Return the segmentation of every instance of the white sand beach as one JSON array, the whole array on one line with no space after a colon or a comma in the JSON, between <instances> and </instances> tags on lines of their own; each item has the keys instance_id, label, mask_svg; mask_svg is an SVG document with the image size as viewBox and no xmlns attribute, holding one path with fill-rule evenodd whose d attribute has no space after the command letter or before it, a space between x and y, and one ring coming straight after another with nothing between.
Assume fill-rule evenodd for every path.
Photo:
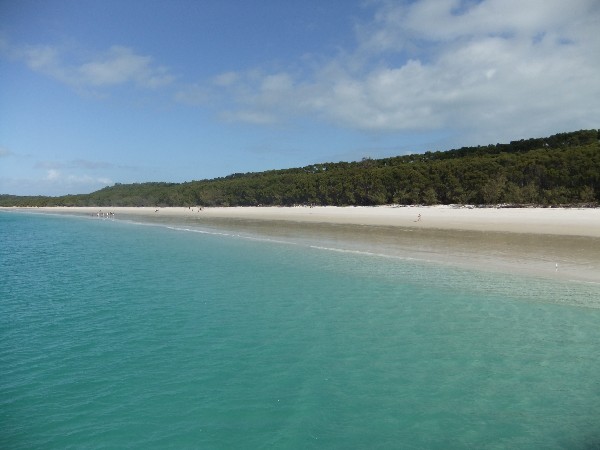
<instances>
[{"instance_id":1,"label":"white sand beach","mask_svg":"<svg viewBox=\"0 0 600 450\"><path fill-rule=\"evenodd\" d=\"M487 208L440 206L425 207L421 206L338 207L324 206L310 207L224 207L206 208L168 207L164 208L146 207L76 207L20 208L26 210L55 213L94 214L101 212L112 212L116 215L162 216L173 217L202 217L299 222L364 225L393 227L456 230L485 231L572 236L600 237L600 208Z\"/></svg>"},{"instance_id":2,"label":"white sand beach","mask_svg":"<svg viewBox=\"0 0 600 450\"><path fill-rule=\"evenodd\" d=\"M269 239L299 242L310 245L435 261L456 266L520 273L572 280L600 283L600 208L486 208L443 206L424 207L402 206L356 207L216 207L212 208L186 207L103 207L1 208L5 210L102 217L195 227L208 227L233 231L237 234L256 235Z\"/></svg>"},{"instance_id":3,"label":"white sand beach","mask_svg":"<svg viewBox=\"0 0 600 450\"><path fill-rule=\"evenodd\" d=\"M429 207L405 207L383 206L381 207L329 207L257 208L211 208L201 211L205 214L218 217L243 218L270 220L282 220L302 222L319 222L345 224L426 228L433 229L512 232L525 233L588 236L600 237L600 209L529 208L461 208L441 206ZM171 214L170 209L165 209L163 214Z\"/></svg>"}]
</instances>

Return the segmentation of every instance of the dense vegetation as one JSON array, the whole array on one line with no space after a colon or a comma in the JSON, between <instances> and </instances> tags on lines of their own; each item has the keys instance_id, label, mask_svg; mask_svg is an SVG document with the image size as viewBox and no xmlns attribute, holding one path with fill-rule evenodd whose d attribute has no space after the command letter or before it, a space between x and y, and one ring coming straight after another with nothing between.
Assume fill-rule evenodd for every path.
<instances>
[{"instance_id":1,"label":"dense vegetation","mask_svg":"<svg viewBox=\"0 0 600 450\"><path fill-rule=\"evenodd\" d=\"M508 144L468 147L442 152L432 152L380 159L364 159L358 162L323 163L300 168L231 175L222 178L182 183L153 183L119 184L86 195L70 195L58 197L0 196L0 206L238 206L311 204L320 205L440 204L517 205L531 204L548 206L584 204L597 205L600 200L600 130L584 130L575 132L557 134L550 137L515 141Z\"/></svg>"}]
</instances>

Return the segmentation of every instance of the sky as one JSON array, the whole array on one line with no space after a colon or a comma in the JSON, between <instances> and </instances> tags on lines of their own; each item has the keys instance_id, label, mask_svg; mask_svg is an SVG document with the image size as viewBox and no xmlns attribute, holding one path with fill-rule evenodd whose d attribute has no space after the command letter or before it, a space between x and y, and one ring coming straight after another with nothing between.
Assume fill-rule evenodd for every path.
<instances>
[{"instance_id":1,"label":"sky","mask_svg":"<svg viewBox=\"0 0 600 450\"><path fill-rule=\"evenodd\" d=\"M497 143L600 127L600 0L587 0L69 0L0 0L0 194L29 195L58 195L88 193L114 184L154 181L179 182L215 178L231 174L306 166L317 163L358 160Z\"/></svg>"}]
</instances>

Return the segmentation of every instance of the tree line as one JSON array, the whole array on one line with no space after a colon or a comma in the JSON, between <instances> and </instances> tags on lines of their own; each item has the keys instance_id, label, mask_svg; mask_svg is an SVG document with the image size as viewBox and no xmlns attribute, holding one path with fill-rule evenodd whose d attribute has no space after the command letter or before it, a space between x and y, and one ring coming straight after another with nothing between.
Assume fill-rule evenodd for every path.
<instances>
[{"instance_id":1,"label":"tree line","mask_svg":"<svg viewBox=\"0 0 600 450\"><path fill-rule=\"evenodd\" d=\"M117 184L89 194L69 195L57 197L0 195L0 206L258 206L324 205L347 206L351 205L414 204L539 205L546 206L569 205L597 206L600 199L600 130L583 130L574 132L556 134L550 137L513 141L508 144L498 144L377 159L365 158L361 161L314 164L305 167L252 173L238 173L215 179L177 183L153 182L149 183Z\"/></svg>"}]
</instances>

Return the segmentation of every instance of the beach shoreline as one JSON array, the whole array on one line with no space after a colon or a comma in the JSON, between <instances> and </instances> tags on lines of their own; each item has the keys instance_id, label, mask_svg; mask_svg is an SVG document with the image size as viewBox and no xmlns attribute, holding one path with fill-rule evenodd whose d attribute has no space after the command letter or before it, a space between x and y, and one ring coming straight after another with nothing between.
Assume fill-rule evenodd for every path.
<instances>
[{"instance_id":1,"label":"beach shoreline","mask_svg":"<svg viewBox=\"0 0 600 450\"><path fill-rule=\"evenodd\" d=\"M444 206L424 207L413 206L347 207L303 207L233 207L227 208L171 207L167 208L147 207L70 207L2 208L0 210L48 214L71 215L144 222L190 229L224 230L233 234L301 244L313 247L357 252L427 261L465 268L545 277L556 279L600 283L600 209L570 208L477 208Z\"/></svg>"},{"instance_id":2,"label":"beach shoreline","mask_svg":"<svg viewBox=\"0 0 600 450\"><path fill-rule=\"evenodd\" d=\"M121 215L147 217L163 216L176 218L185 217L278 221L308 223L323 223L429 229L499 232L572 236L600 237L600 208L491 208L442 206L397 206L356 207L309 206L285 207L92 207L57 207L17 208L3 207L2 210L16 210L45 213L88 215L114 213L116 217Z\"/></svg>"}]
</instances>

